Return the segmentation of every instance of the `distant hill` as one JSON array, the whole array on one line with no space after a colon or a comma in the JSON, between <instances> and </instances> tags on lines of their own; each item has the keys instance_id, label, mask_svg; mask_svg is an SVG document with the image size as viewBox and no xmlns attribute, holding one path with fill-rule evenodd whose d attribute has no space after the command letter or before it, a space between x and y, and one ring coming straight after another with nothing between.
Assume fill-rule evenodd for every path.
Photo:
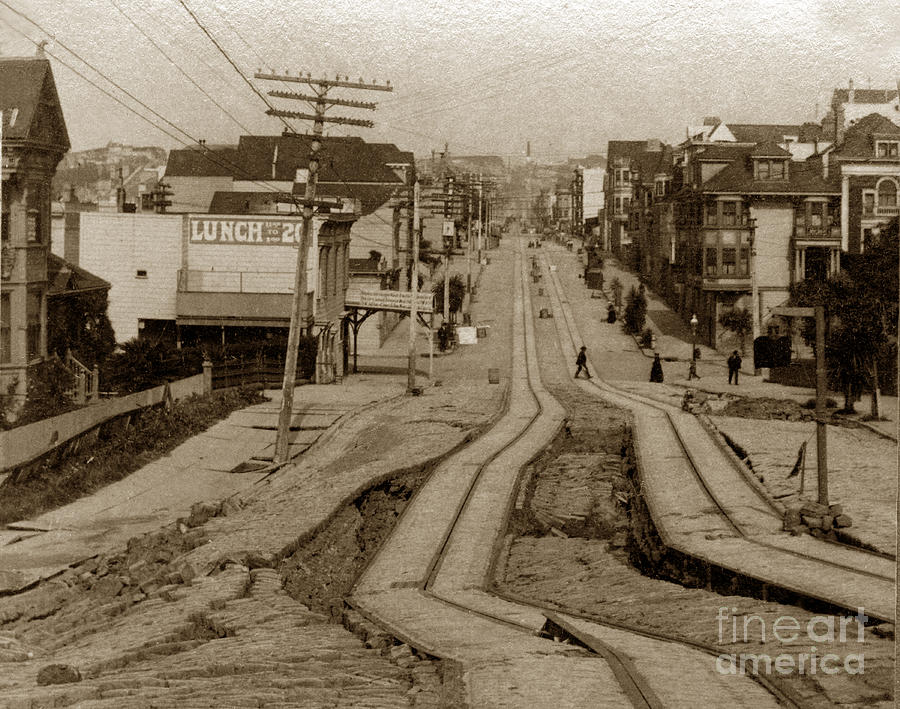
<instances>
[{"instance_id":1,"label":"distant hill","mask_svg":"<svg viewBox=\"0 0 900 709\"><path fill-rule=\"evenodd\" d=\"M67 153L58 167L52 183L53 199L65 199L73 188L78 199L83 202L96 202L108 199L110 192L114 192L117 185L120 169L127 190L136 179L142 179L145 169L165 166L167 159L167 150L152 146L131 146L118 143L109 143L106 147Z\"/></svg>"}]
</instances>

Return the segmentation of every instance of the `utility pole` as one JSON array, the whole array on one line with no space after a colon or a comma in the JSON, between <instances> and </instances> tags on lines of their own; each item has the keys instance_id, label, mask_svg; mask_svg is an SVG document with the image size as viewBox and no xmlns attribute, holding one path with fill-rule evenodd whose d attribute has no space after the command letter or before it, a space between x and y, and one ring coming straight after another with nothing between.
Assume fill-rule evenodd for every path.
<instances>
[{"instance_id":1,"label":"utility pole","mask_svg":"<svg viewBox=\"0 0 900 709\"><path fill-rule=\"evenodd\" d=\"M411 300L410 307L408 369L408 392L413 392L416 388L416 375L415 371L416 361L416 328L418 284L418 267L420 220L419 206L420 188L418 178L414 184L413 195L413 240L410 289Z\"/></svg>"},{"instance_id":2,"label":"utility pole","mask_svg":"<svg viewBox=\"0 0 900 709\"><path fill-rule=\"evenodd\" d=\"M389 91L393 90L389 83L384 85L350 82L345 76L343 80L313 79L309 73L305 77L256 72L255 78L275 81L301 83L311 87L314 96L285 91L268 91L271 96L309 102L314 106L314 114L278 110L271 107L265 112L269 115L313 121L313 133L308 164L308 172L303 203L303 225L301 242L298 246L297 260L282 392L282 401L278 422L273 463L286 463L289 459L289 435L301 324L302 305L307 293L306 273L308 252L311 245L313 211L315 206L321 141L325 122L366 127L372 127L372 121L341 117L326 116L325 111L332 106L337 105L374 110L376 104L326 97L330 88L344 88Z\"/></svg>"},{"instance_id":3,"label":"utility pole","mask_svg":"<svg viewBox=\"0 0 900 709\"><path fill-rule=\"evenodd\" d=\"M471 282L473 234L472 231L472 214L473 210L472 197L473 186L470 179L467 185L466 201L467 223L466 265L466 309L464 315L464 324L469 325L471 316Z\"/></svg>"},{"instance_id":4,"label":"utility pole","mask_svg":"<svg viewBox=\"0 0 900 709\"><path fill-rule=\"evenodd\" d=\"M825 309L823 305L816 305L815 310L816 348L816 426L817 462L818 502L823 505L828 505L827 436L826 411L827 380L826 373L825 340Z\"/></svg>"}]
</instances>

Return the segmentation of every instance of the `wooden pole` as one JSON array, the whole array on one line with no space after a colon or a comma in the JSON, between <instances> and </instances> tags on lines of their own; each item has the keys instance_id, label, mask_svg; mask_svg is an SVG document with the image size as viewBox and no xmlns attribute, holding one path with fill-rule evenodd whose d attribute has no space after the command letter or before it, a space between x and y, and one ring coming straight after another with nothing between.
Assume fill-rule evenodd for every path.
<instances>
[{"instance_id":1,"label":"wooden pole","mask_svg":"<svg viewBox=\"0 0 900 709\"><path fill-rule=\"evenodd\" d=\"M418 291L418 268L420 223L419 204L420 187L417 179L414 186L412 244L412 255L410 287L411 302L409 320L408 391L413 391L416 387L416 374L415 370L416 362L416 320L417 316L416 303Z\"/></svg>"},{"instance_id":2,"label":"wooden pole","mask_svg":"<svg viewBox=\"0 0 900 709\"><path fill-rule=\"evenodd\" d=\"M823 505L828 505L827 440L826 408L825 403L827 388L825 354L825 323L824 306L818 304L815 309L816 345L816 418L818 489L818 502Z\"/></svg>"},{"instance_id":3,"label":"wooden pole","mask_svg":"<svg viewBox=\"0 0 900 709\"><path fill-rule=\"evenodd\" d=\"M289 431L292 410L301 325L302 305L306 298L307 284L307 258L311 240L313 216L313 205L316 195L319 162L318 153L321 146L321 138L323 131L324 101L320 97L317 107L311 144L307 180L304 198L302 235L298 250L291 314L282 391L282 400L278 423L273 461L277 463L286 463L289 459Z\"/></svg>"}]
</instances>

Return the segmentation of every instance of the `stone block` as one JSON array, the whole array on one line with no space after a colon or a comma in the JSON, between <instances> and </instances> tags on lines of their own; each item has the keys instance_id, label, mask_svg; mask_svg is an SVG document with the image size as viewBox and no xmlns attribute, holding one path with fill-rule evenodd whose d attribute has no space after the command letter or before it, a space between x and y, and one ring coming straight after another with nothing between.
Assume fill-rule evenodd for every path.
<instances>
[{"instance_id":1,"label":"stone block","mask_svg":"<svg viewBox=\"0 0 900 709\"><path fill-rule=\"evenodd\" d=\"M800 511L803 516L821 516L828 513L829 510L827 506L817 503L818 502L807 501L801 506Z\"/></svg>"},{"instance_id":2,"label":"stone block","mask_svg":"<svg viewBox=\"0 0 900 709\"><path fill-rule=\"evenodd\" d=\"M843 506L840 504L833 504L828 506L828 513L835 517L839 516L843 514Z\"/></svg>"},{"instance_id":3,"label":"stone block","mask_svg":"<svg viewBox=\"0 0 900 709\"><path fill-rule=\"evenodd\" d=\"M804 525L799 525L792 528L790 532L792 536L799 536L809 533L809 528Z\"/></svg>"},{"instance_id":4,"label":"stone block","mask_svg":"<svg viewBox=\"0 0 900 709\"><path fill-rule=\"evenodd\" d=\"M42 667L38 672L37 677L37 685L42 686L80 682L82 678L80 673L75 667L65 664L53 664Z\"/></svg>"},{"instance_id":5,"label":"stone block","mask_svg":"<svg viewBox=\"0 0 900 709\"><path fill-rule=\"evenodd\" d=\"M836 516L834 520L834 526L838 528L844 528L852 526L852 519L849 515L841 514Z\"/></svg>"},{"instance_id":6,"label":"stone block","mask_svg":"<svg viewBox=\"0 0 900 709\"><path fill-rule=\"evenodd\" d=\"M108 575L101 578L93 584L91 591L99 595L110 598L116 596L122 589L125 585L119 576Z\"/></svg>"},{"instance_id":7,"label":"stone block","mask_svg":"<svg viewBox=\"0 0 900 709\"><path fill-rule=\"evenodd\" d=\"M802 522L807 526L812 529L820 529L823 527L823 523L824 519L823 516L813 516L804 514L802 517Z\"/></svg>"},{"instance_id":8,"label":"stone block","mask_svg":"<svg viewBox=\"0 0 900 709\"><path fill-rule=\"evenodd\" d=\"M793 528L802 524L802 517L800 511L797 509L787 509L784 514L783 527L786 531L790 530Z\"/></svg>"}]
</instances>

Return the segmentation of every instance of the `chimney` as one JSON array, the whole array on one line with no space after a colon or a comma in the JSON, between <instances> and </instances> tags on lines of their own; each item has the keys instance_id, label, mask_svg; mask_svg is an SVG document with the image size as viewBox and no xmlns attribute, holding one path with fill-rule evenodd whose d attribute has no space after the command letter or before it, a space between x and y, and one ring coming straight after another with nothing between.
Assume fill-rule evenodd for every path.
<instances>
[{"instance_id":1,"label":"chimney","mask_svg":"<svg viewBox=\"0 0 900 709\"><path fill-rule=\"evenodd\" d=\"M854 83L852 79L849 80L848 95L848 103L854 103L855 94L854 87Z\"/></svg>"},{"instance_id":2,"label":"chimney","mask_svg":"<svg viewBox=\"0 0 900 709\"><path fill-rule=\"evenodd\" d=\"M118 184L116 190L116 211L119 213L123 213L125 209L126 192L124 186L124 182L122 168L118 167Z\"/></svg>"},{"instance_id":3,"label":"chimney","mask_svg":"<svg viewBox=\"0 0 900 709\"><path fill-rule=\"evenodd\" d=\"M720 124L722 120L718 117L713 116L709 117L705 117L703 120L703 126L716 126Z\"/></svg>"}]
</instances>

